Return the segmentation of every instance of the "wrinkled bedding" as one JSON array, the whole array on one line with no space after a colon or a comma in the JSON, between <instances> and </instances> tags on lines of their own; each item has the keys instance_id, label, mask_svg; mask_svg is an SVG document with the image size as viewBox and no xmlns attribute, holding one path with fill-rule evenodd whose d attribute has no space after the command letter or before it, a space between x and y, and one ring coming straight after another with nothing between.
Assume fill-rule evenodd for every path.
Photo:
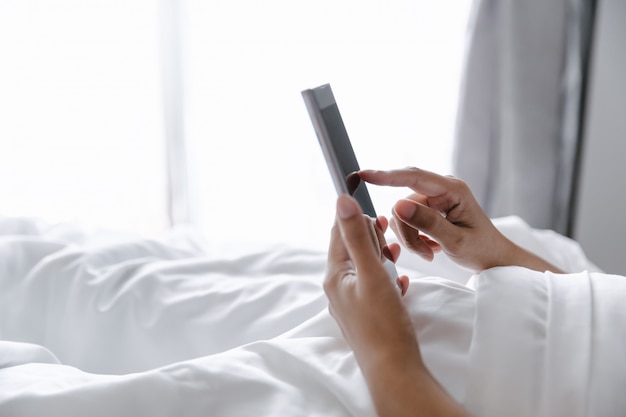
<instances>
[{"instance_id":1,"label":"wrinkled bedding","mask_svg":"<svg viewBox=\"0 0 626 417\"><path fill-rule=\"evenodd\" d=\"M1 218L0 223L0 416L374 416L375 412L359 368L328 310L322 286L325 252L279 246L229 255L207 253L200 239L188 230L178 229L156 239L89 234L67 225L50 225L34 219ZM560 275L536 272L517 267L496 268L474 275L456 266L442 254L431 264L403 252L398 269L411 277L411 286L404 300L410 312L427 366L445 388L477 416L543 416L624 415L626 397L620 393L626 383L626 278L601 273L575 242L551 232L532 229L516 217L494 220L499 228L515 241L572 273Z\"/></svg>"}]
</instances>

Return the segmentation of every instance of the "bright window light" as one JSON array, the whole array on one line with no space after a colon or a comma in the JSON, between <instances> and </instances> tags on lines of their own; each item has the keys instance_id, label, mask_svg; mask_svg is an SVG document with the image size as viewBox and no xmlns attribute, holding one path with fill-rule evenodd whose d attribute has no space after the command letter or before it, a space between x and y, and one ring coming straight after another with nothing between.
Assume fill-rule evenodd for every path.
<instances>
[{"instance_id":1,"label":"bright window light","mask_svg":"<svg viewBox=\"0 0 626 417\"><path fill-rule=\"evenodd\" d=\"M451 170L452 140L469 0L454 3L410 0L372 1L346 1L324 0L297 2L288 0L212 2L189 0L187 4L186 45L188 132L197 223L215 245L231 242L237 245L245 243L288 242L307 246L326 247L334 215L335 192L299 91L330 82L362 168L394 168L418 166L446 174ZM379 214L388 215L394 202L407 194L407 190L383 190L369 187Z\"/></svg>"},{"instance_id":2,"label":"bright window light","mask_svg":"<svg viewBox=\"0 0 626 417\"><path fill-rule=\"evenodd\" d=\"M26 2L0 0L0 192L3 196L1 215L38 217L51 221L72 221L87 227L143 233L158 232L168 227L164 97L163 44L163 4L180 8L183 82L167 84L183 86L184 122L191 184L190 191L193 224L214 249L260 247L271 243L325 248L334 214L335 192L300 94L301 90L330 82L362 168L393 168L414 165L444 173L451 171L452 139L467 17L471 0L436 2L423 0L351 1L322 0L312 1L274 0L263 1L149 0L33 0ZM369 188L379 213L388 215L394 201L408 191Z\"/></svg>"},{"instance_id":3,"label":"bright window light","mask_svg":"<svg viewBox=\"0 0 626 417\"><path fill-rule=\"evenodd\" d=\"M137 232L153 232L167 227L162 113L157 36L157 8L153 1L112 2L104 0L33 0L28 2L0 1L0 143L0 192L2 199L0 214L8 216L34 216L53 222L62 221L76 222L88 229L101 228Z\"/></svg>"}]
</instances>

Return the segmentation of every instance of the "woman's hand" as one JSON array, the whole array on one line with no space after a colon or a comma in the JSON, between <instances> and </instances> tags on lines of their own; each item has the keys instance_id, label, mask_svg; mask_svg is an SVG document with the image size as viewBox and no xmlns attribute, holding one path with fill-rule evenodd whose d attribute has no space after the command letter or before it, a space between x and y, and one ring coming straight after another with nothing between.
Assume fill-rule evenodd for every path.
<instances>
[{"instance_id":1,"label":"woman's hand","mask_svg":"<svg viewBox=\"0 0 626 417\"><path fill-rule=\"evenodd\" d=\"M401 293L405 293L408 286L408 276L398 277L396 282L403 291L400 292L390 279L382 263L384 254L391 252L399 253L394 249L386 249L383 233L386 226L386 221L377 220L375 225L369 217L363 215L358 204L353 198L343 195L338 198L336 222L332 229L324 288L330 302L329 307L331 313L338 323L346 339L356 352L364 351L364 356L377 355L381 352L397 349L408 351L403 355L397 352L399 357L407 355L419 357L419 351L411 322L401 300Z\"/></svg>"},{"instance_id":2,"label":"woman's hand","mask_svg":"<svg viewBox=\"0 0 626 417\"><path fill-rule=\"evenodd\" d=\"M356 201L348 195L338 197L336 222L332 230L324 288L329 300L329 309L342 331L345 338L353 350L357 361L368 384L376 409L380 416L439 415L467 415L464 411L431 376L422 360L416 335L407 311L403 305L401 295L383 267L381 255L386 247L382 233L387 225L383 219L376 222L377 226L367 217L363 215ZM404 290L408 284L408 277L402 276L398 280Z\"/></svg>"},{"instance_id":3,"label":"woman's hand","mask_svg":"<svg viewBox=\"0 0 626 417\"><path fill-rule=\"evenodd\" d=\"M390 226L403 245L427 260L431 260L438 251L442 250L457 263L476 272L497 266L518 265L541 271L550 270L556 272L560 272L557 268L535 255L530 253L516 245L499 232L477 202L467 185L462 181L454 177L438 175L434 173L416 168L408 168L399 170L385 171L364 170L359 172L360 178L369 183L379 185L410 188L414 193L395 204Z\"/></svg>"}]
</instances>

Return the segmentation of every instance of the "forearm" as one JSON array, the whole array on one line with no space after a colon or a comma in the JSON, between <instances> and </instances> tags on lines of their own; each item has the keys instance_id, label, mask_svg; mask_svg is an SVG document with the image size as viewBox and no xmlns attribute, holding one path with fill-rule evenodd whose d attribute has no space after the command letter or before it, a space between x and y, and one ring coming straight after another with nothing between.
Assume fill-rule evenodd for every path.
<instances>
[{"instance_id":1,"label":"forearm","mask_svg":"<svg viewBox=\"0 0 626 417\"><path fill-rule=\"evenodd\" d=\"M431 375L419 358L409 358L391 359L387 358L379 363L370 363L362 367L377 412L380 417L395 416L393 417L414 416L469 416L469 413L446 392Z\"/></svg>"}]
</instances>

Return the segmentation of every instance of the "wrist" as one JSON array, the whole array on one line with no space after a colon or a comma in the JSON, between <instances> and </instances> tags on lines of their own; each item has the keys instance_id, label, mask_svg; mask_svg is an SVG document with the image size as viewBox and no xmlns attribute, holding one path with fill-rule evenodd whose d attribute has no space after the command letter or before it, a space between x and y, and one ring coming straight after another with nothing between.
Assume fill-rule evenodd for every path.
<instances>
[{"instance_id":1,"label":"wrist","mask_svg":"<svg viewBox=\"0 0 626 417\"><path fill-rule=\"evenodd\" d=\"M364 373L377 413L382 417L391 416L397 417L402 416L414 416L419 409L419 415L438 416L469 416L460 404L456 402L436 380L428 370L419 356L415 356L402 361L381 358L381 362Z\"/></svg>"},{"instance_id":2,"label":"wrist","mask_svg":"<svg viewBox=\"0 0 626 417\"><path fill-rule=\"evenodd\" d=\"M550 271L556 273L562 273L564 272L539 256L523 248L511 241L505 238L508 242L503 259L503 265L498 266L518 266L541 272Z\"/></svg>"}]
</instances>

